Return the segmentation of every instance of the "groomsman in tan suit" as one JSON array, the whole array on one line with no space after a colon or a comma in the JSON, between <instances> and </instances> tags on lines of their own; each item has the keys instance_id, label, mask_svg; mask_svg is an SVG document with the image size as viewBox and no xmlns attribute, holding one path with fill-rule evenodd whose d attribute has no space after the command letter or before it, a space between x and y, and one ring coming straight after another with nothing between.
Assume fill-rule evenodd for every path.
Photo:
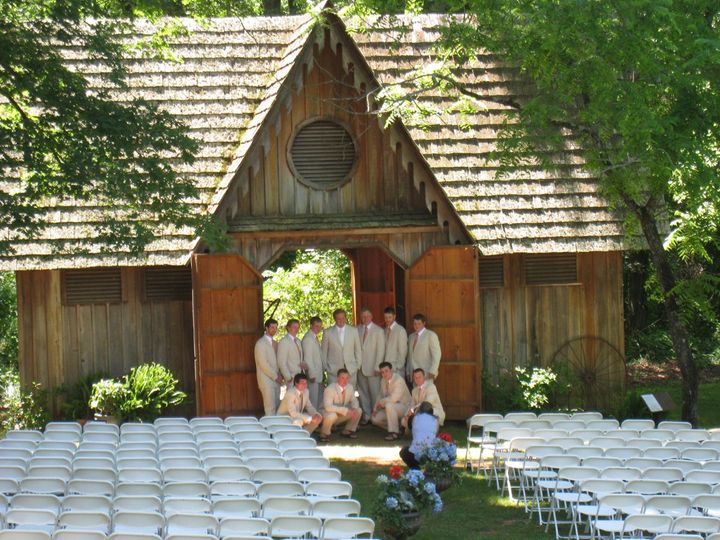
<instances>
[{"instance_id":1,"label":"groomsman in tan suit","mask_svg":"<svg viewBox=\"0 0 720 540\"><path fill-rule=\"evenodd\" d=\"M311 433L319 426L323 418L314 407L310 400L308 389L308 377L300 372L293 377L292 386L288 388L277 412L280 415L289 415L292 419L294 424L302 427Z\"/></svg>"},{"instance_id":2,"label":"groomsman in tan suit","mask_svg":"<svg viewBox=\"0 0 720 540\"><path fill-rule=\"evenodd\" d=\"M320 388L323 377L323 367L322 362L321 347L318 335L322 329L322 322L320 318L316 316L310 319L310 328L304 336L302 340L303 359L307 365L308 387L311 402L316 409L320 409L321 403Z\"/></svg>"},{"instance_id":3,"label":"groomsman in tan suit","mask_svg":"<svg viewBox=\"0 0 720 540\"><path fill-rule=\"evenodd\" d=\"M357 327L361 342L362 364L357 376L358 389L360 403L363 410L363 424L369 423L373 407L377 400L380 390L380 365L384 358L385 352L385 339L383 329L373 323L373 314L368 308L362 308L360 315L361 324Z\"/></svg>"},{"instance_id":4,"label":"groomsman in tan suit","mask_svg":"<svg viewBox=\"0 0 720 540\"><path fill-rule=\"evenodd\" d=\"M410 407L401 424L407 429L410 418L422 402L427 402L431 404L433 408L433 413L438 419L439 426L444 424L445 414L437 388L433 382L425 378L425 372L420 368L416 368L413 373L413 377L414 387L411 394L411 400Z\"/></svg>"},{"instance_id":5,"label":"groomsman in tan suit","mask_svg":"<svg viewBox=\"0 0 720 540\"><path fill-rule=\"evenodd\" d=\"M360 340L357 330L347 324L347 315L345 310L337 309L332 313L336 324L327 329L323 333L323 338L321 347L323 366L328 373L328 380L333 384L336 380L336 374L341 367L347 370L353 387L357 387L357 372L360 368L362 355Z\"/></svg>"},{"instance_id":6,"label":"groomsman in tan suit","mask_svg":"<svg viewBox=\"0 0 720 540\"><path fill-rule=\"evenodd\" d=\"M277 353L278 364L283 377L287 384L288 388L293 385L293 380L295 375L302 372L306 372L307 366L303 359L303 354L301 342L297 337L300 325L298 319L289 319L286 325L287 334L278 342Z\"/></svg>"},{"instance_id":7,"label":"groomsman in tan suit","mask_svg":"<svg viewBox=\"0 0 720 540\"><path fill-rule=\"evenodd\" d=\"M406 368L407 379L411 380L414 370L420 368L424 370L427 379L437 379L441 357L441 349L438 337L436 333L426 327L427 319L423 314L419 313L413 316L413 324L414 332L408 337L408 352Z\"/></svg>"},{"instance_id":8,"label":"groomsman in tan suit","mask_svg":"<svg viewBox=\"0 0 720 540\"><path fill-rule=\"evenodd\" d=\"M408 337L405 328L396 321L396 310L392 307L388 307L384 309L385 333L385 354L384 361L391 363L393 367L393 371L404 377L408 345Z\"/></svg>"},{"instance_id":9,"label":"groomsman in tan suit","mask_svg":"<svg viewBox=\"0 0 720 540\"><path fill-rule=\"evenodd\" d=\"M382 378L380 396L374 406L372 414L372 423L389 431L384 440L396 440L399 436L400 419L404 417L410 405L411 398L409 390L403 377L392 370L392 365L388 362L384 362L379 365Z\"/></svg>"},{"instance_id":10,"label":"groomsman in tan suit","mask_svg":"<svg viewBox=\"0 0 720 540\"><path fill-rule=\"evenodd\" d=\"M353 439L357 438L356 432L362 415L362 411L356 398L354 388L349 382L349 374L346 369L342 368L336 372L336 382L330 384L324 391L323 400L324 414L319 442L327 442L330 438L331 430L334 425L346 424L345 428L340 435Z\"/></svg>"},{"instance_id":11,"label":"groomsman in tan suit","mask_svg":"<svg viewBox=\"0 0 720 540\"><path fill-rule=\"evenodd\" d=\"M254 353L258 385L263 398L264 414L267 416L275 415L279 400L280 388L283 378L278 366L276 352L277 343L273 338L277 332L278 322L273 319L268 319L265 323L265 334L255 343Z\"/></svg>"}]
</instances>

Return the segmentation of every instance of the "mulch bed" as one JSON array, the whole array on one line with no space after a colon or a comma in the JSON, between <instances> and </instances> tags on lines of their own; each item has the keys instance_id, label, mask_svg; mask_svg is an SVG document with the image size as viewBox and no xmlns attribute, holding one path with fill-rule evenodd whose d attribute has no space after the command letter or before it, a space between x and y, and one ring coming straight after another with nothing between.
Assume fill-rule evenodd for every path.
<instances>
[{"instance_id":1,"label":"mulch bed","mask_svg":"<svg viewBox=\"0 0 720 540\"><path fill-rule=\"evenodd\" d=\"M660 364L641 360L628 365L628 383L632 386L660 385L672 381L680 380L681 376L677 363L673 362L668 362ZM715 382L720 380L720 366L708 366L701 371L700 376L700 382L704 383L709 382Z\"/></svg>"}]
</instances>

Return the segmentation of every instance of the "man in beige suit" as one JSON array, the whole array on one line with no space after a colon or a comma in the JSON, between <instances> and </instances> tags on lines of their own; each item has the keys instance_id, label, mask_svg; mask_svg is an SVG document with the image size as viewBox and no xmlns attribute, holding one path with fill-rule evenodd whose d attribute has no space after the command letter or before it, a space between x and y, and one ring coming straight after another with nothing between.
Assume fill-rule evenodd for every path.
<instances>
[{"instance_id":1,"label":"man in beige suit","mask_svg":"<svg viewBox=\"0 0 720 540\"><path fill-rule=\"evenodd\" d=\"M373 409L372 416L372 423L389 431L384 440L396 440L399 436L400 419L404 417L410 405L411 398L410 393L403 377L392 370L392 365L388 362L380 363L381 383L380 396Z\"/></svg>"},{"instance_id":2,"label":"man in beige suit","mask_svg":"<svg viewBox=\"0 0 720 540\"><path fill-rule=\"evenodd\" d=\"M385 333L385 354L384 361L391 363L393 367L393 371L404 377L408 345L408 337L405 328L396 321L396 310L392 307L388 307L384 309Z\"/></svg>"},{"instance_id":3,"label":"man in beige suit","mask_svg":"<svg viewBox=\"0 0 720 540\"><path fill-rule=\"evenodd\" d=\"M288 387L292 386L295 375L302 372L306 372L307 366L303 359L303 353L301 343L297 336L300 325L298 319L289 319L286 325L287 334L278 342L277 353L277 357L279 368Z\"/></svg>"},{"instance_id":4,"label":"man in beige suit","mask_svg":"<svg viewBox=\"0 0 720 540\"><path fill-rule=\"evenodd\" d=\"M357 375L359 398L363 413L363 424L369 423L372 409L378 398L380 387L380 376L379 367L384 358L385 352L385 342L384 331L378 325L374 324L372 312L367 308L363 308L360 313L360 319L362 324L357 327L361 342L362 360L361 368Z\"/></svg>"},{"instance_id":5,"label":"man in beige suit","mask_svg":"<svg viewBox=\"0 0 720 540\"><path fill-rule=\"evenodd\" d=\"M433 415L437 417L439 426L444 424L445 414L437 388L433 382L425 378L425 372L420 368L416 368L413 373L413 377L414 387L411 394L411 398L410 408L401 423L407 429L409 423L409 419L415 412L421 403L426 402L431 403L433 410Z\"/></svg>"},{"instance_id":6,"label":"man in beige suit","mask_svg":"<svg viewBox=\"0 0 720 540\"><path fill-rule=\"evenodd\" d=\"M361 364L361 349L360 338L356 329L348 325L346 311L338 309L332 313L336 324L327 329L323 333L323 338L321 347L323 366L328 373L328 381L333 384L336 380L336 374L339 369L343 368L347 370L353 387L357 387L357 373Z\"/></svg>"},{"instance_id":7,"label":"man in beige suit","mask_svg":"<svg viewBox=\"0 0 720 540\"><path fill-rule=\"evenodd\" d=\"M311 402L308 390L308 377L300 372L293 377L292 386L288 388L277 412L280 415L289 415L292 419L294 424L302 427L311 433L319 426L323 418L315 408Z\"/></svg>"},{"instance_id":8,"label":"man in beige suit","mask_svg":"<svg viewBox=\"0 0 720 540\"><path fill-rule=\"evenodd\" d=\"M324 414L319 442L329 442L332 426L346 424L345 428L341 435L353 439L357 438L356 431L360 421L362 414L353 386L349 382L349 374L343 367L336 372L336 382L330 383L324 392L323 398Z\"/></svg>"},{"instance_id":9,"label":"man in beige suit","mask_svg":"<svg viewBox=\"0 0 720 540\"><path fill-rule=\"evenodd\" d=\"M273 338L277 332L278 324L276 320L272 319L268 319L265 323L265 334L255 343L254 354L258 384L263 399L264 413L268 417L276 414L276 410L279 402L280 386L283 379L277 363L276 348L277 344Z\"/></svg>"},{"instance_id":10,"label":"man in beige suit","mask_svg":"<svg viewBox=\"0 0 720 540\"><path fill-rule=\"evenodd\" d=\"M304 336L302 340L303 359L307 365L308 387L311 402L316 409L321 408L321 401L320 388L323 377L323 367L322 362L321 347L318 335L322 329L322 322L320 318L316 316L310 319L310 328Z\"/></svg>"},{"instance_id":11,"label":"man in beige suit","mask_svg":"<svg viewBox=\"0 0 720 540\"><path fill-rule=\"evenodd\" d=\"M420 368L424 370L427 379L437 379L441 357L441 349L438 337L436 333L426 327L427 320L423 314L419 313L413 316L413 324L414 332L408 337L408 351L406 367L406 377L410 380L415 369Z\"/></svg>"}]
</instances>

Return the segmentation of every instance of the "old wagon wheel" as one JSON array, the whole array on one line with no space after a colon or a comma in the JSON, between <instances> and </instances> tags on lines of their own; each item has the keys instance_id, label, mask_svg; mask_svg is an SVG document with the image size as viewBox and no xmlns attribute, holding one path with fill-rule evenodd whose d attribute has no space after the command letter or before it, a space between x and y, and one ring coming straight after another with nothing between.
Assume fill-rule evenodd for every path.
<instances>
[{"instance_id":1,"label":"old wagon wheel","mask_svg":"<svg viewBox=\"0 0 720 540\"><path fill-rule=\"evenodd\" d=\"M555 400L558 406L577 409L611 411L622 403L624 397L626 377L625 359L617 347L604 338L596 336L578 336L567 341L554 354L551 363L553 370L557 373L561 388Z\"/></svg>"}]
</instances>

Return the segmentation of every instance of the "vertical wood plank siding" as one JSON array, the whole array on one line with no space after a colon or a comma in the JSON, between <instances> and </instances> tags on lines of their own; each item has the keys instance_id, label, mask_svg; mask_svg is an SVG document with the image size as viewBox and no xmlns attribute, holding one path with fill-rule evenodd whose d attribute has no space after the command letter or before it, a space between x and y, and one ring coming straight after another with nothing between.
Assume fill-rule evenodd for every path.
<instances>
[{"instance_id":1,"label":"vertical wood plank siding","mask_svg":"<svg viewBox=\"0 0 720 540\"><path fill-rule=\"evenodd\" d=\"M26 384L36 380L49 389L66 382L72 382L85 375L102 372L115 376L123 374L137 364L154 361L167 366L180 380L184 390L194 393L192 310L191 301L143 301L142 280L143 268L122 267L121 271L126 301L119 303L76 305L63 305L61 301L61 270L27 271L17 272L21 380Z\"/></svg>"}]
</instances>

